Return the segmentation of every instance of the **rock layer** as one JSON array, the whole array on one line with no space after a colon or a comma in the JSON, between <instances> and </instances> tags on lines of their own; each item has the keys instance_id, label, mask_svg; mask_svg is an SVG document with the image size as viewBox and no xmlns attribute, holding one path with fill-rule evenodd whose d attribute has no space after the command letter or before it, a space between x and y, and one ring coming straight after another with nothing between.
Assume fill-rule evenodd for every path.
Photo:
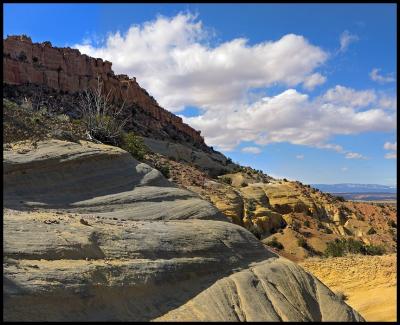
<instances>
[{"instance_id":1,"label":"rock layer","mask_svg":"<svg viewBox=\"0 0 400 325\"><path fill-rule=\"evenodd\" d=\"M181 118L160 107L154 98L148 94L146 90L140 87L135 78L130 79L127 75L115 75L111 68L113 63L81 54L78 49L52 47L51 42L33 43L29 37L23 36L9 36L3 42L3 83L14 85L20 85L28 83L46 86L64 92L73 93L84 90L92 86L96 86L98 75L104 83L105 93L111 92L112 99L119 102L126 101L126 105L135 104L143 108L151 117L159 122L159 128L166 126L172 127L183 133L192 139L194 143L205 146L204 140L199 131L195 130L183 122Z\"/></svg>"},{"instance_id":2,"label":"rock layer","mask_svg":"<svg viewBox=\"0 0 400 325\"><path fill-rule=\"evenodd\" d=\"M35 146L17 143L4 152L4 288L4 319L10 321L129 321L174 319L187 320L333 320L351 321L363 319L315 278L288 260L276 256L243 227L230 223L214 207L191 192L176 188L157 171L144 164L140 164L121 149L84 142L76 143L54 140L40 142Z\"/></svg>"}]
</instances>

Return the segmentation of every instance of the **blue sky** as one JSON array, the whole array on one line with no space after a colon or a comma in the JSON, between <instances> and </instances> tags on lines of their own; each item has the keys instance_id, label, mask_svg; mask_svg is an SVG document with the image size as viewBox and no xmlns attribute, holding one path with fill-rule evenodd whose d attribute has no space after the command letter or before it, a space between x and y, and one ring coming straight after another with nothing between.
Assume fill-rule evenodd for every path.
<instances>
[{"instance_id":1,"label":"blue sky","mask_svg":"<svg viewBox=\"0 0 400 325\"><path fill-rule=\"evenodd\" d=\"M306 183L374 183L392 185L396 183L396 83L396 6L392 4L331 4L327 5L309 4L218 4L118 4L5 4L4 9L4 36L15 34L28 34L34 42L51 41L53 45L77 47L84 53L111 60L115 71L133 76L166 108L183 117L185 121L201 131L207 142L240 163L254 167L274 176L300 180Z\"/></svg>"}]
</instances>

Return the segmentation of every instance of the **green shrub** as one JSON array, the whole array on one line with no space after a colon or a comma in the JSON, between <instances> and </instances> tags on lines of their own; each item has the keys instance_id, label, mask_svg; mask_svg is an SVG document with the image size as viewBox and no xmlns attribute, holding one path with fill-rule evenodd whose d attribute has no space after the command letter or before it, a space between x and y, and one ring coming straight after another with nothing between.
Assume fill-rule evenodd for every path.
<instances>
[{"instance_id":1,"label":"green shrub","mask_svg":"<svg viewBox=\"0 0 400 325\"><path fill-rule=\"evenodd\" d=\"M226 176L222 176L221 178L220 176L220 179L222 182L227 184L230 185L232 184L232 180L231 178Z\"/></svg>"},{"instance_id":2,"label":"green shrub","mask_svg":"<svg viewBox=\"0 0 400 325\"><path fill-rule=\"evenodd\" d=\"M258 239L262 239L261 238L262 233L261 232L257 227L253 226L248 230Z\"/></svg>"},{"instance_id":3,"label":"green shrub","mask_svg":"<svg viewBox=\"0 0 400 325\"><path fill-rule=\"evenodd\" d=\"M255 211L256 207L256 203L254 199L249 199L247 203L247 209L250 211Z\"/></svg>"},{"instance_id":4,"label":"green shrub","mask_svg":"<svg viewBox=\"0 0 400 325\"><path fill-rule=\"evenodd\" d=\"M309 229L310 225L310 223L307 219L306 221L304 221L303 225L305 226L303 227L308 227Z\"/></svg>"},{"instance_id":5,"label":"green shrub","mask_svg":"<svg viewBox=\"0 0 400 325\"><path fill-rule=\"evenodd\" d=\"M276 248L280 250L284 249L284 246L275 238L277 237L273 237L271 241L266 242L266 245Z\"/></svg>"},{"instance_id":6,"label":"green shrub","mask_svg":"<svg viewBox=\"0 0 400 325\"><path fill-rule=\"evenodd\" d=\"M345 255L345 247L342 241L338 239L333 240L335 241L331 241L327 243L327 246L324 252L324 255L328 257L340 257Z\"/></svg>"},{"instance_id":7,"label":"green shrub","mask_svg":"<svg viewBox=\"0 0 400 325\"><path fill-rule=\"evenodd\" d=\"M305 231L301 233L303 234L302 235L307 238L311 238L312 237L312 233L310 232Z\"/></svg>"},{"instance_id":8,"label":"green shrub","mask_svg":"<svg viewBox=\"0 0 400 325\"><path fill-rule=\"evenodd\" d=\"M169 166L165 165L163 166L158 167L158 169L161 173L162 174L163 174L165 178L170 178L171 174L170 176Z\"/></svg>"},{"instance_id":9,"label":"green shrub","mask_svg":"<svg viewBox=\"0 0 400 325\"><path fill-rule=\"evenodd\" d=\"M381 255L385 254L386 251L384 247L379 245L369 245L365 246L365 255Z\"/></svg>"},{"instance_id":10,"label":"green shrub","mask_svg":"<svg viewBox=\"0 0 400 325\"><path fill-rule=\"evenodd\" d=\"M333 232L331 229L326 227L325 229L325 233L328 234L332 234Z\"/></svg>"},{"instance_id":11,"label":"green shrub","mask_svg":"<svg viewBox=\"0 0 400 325\"><path fill-rule=\"evenodd\" d=\"M346 201L344 197L342 196L335 196L336 199L341 202L345 202Z\"/></svg>"},{"instance_id":12,"label":"green shrub","mask_svg":"<svg viewBox=\"0 0 400 325\"><path fill-rule=\"evenodd\" d=\"M302 247L306 249L308 248L308 244L306 240L305 239L301 237L302 238L298 238L297 242L299 247Z\"/></svg>"},{"instance_id":13,"label":"green shrub","mask_svg":"<svg viewBox=\"0 0 400 325\"><path fill-rule=\"evenodd\" d=\"M123 149L129 152L132 156L138 160L143 160L144 156L147 152L148 151L141 138L137 136L134 133L130 132L123 135L122 148Z\"/></svg>"},{"instance_id":14,"label":"green shrub","mask_svg":"<svg viewBox=\"0 0 400 325\"><path fill-rule=\"evenodd\" d=\"M324 253L325 256L338 257L344 256L349 253L353 254L372 255L381 255L385 253L384 247L375 245L365 245L363 242L350 238L348 239L336 239L327 243L327 247Z\"/></svg>"},{"instance_id":15,"label":"green shrub","mask_svg":"<svg viewBox=\"0 0 400 325\"><path fill-rule=\"evenodd\" d=\"M293 221L292 226L292 228L294 231L298 231L300 228L300 223L296 221Z\"/></svg>"}]
</instances>

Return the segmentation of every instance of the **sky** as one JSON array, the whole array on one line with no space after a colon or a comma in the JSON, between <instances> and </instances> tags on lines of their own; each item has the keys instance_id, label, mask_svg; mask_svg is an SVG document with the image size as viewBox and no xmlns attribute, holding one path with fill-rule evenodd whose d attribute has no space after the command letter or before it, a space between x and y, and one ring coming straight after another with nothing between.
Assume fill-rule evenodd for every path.
<instances>
[{"instance_id":1,"label":"sky","mask_svg":"<svg viewBox=\"0 0 400 325\"><path fill-rule=\"evenodd\" d=\"M5 4L3 8L4 20L3 39L8 35L27 34L35 42L51 41L53 46L78 48L83 53L111 61L115 72L132 76L166 109L182 117L184 122L201 131L206 143L243 165L259 169L274 177L299 180L307 184L362 183L396 185L397 138L396 11L396 4Z\"/></svg>"}]
</instances>

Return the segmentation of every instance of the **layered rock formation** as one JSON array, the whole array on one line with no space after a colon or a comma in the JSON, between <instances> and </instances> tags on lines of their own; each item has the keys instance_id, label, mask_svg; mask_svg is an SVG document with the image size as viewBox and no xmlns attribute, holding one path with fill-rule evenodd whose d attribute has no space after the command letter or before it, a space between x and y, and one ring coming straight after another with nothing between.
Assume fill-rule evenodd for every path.
<instances>
[{"instance_id":1,"label":"layered rock formation","mask_svg":"<svg viewBox=\"0 0 400 325\"><path fill-rule=\"evenodd\" d=\"M140 87L135 78L131 79L125 75L115 75L111 68L113 63L98 58L96 59L80 53L78 49L52 47L51 42L33 43L29 37L23 36L9 36L3 42L3 83L14 85L20 85L28 83L46 86L65 93L75 93L97 85L97 76L104 82L105 93L111 92L112 99L118 102L126 101L126 105L136 104L146 111L157 123L152 123L152 128L172 127L192 139L195 144L205 147L204 140L200 133L183 122L181 118L160 107L154 98L149 95L146 90Z\"/></svg>"},{"instance_id":2,"label":"layered rock formation","mask_svg":"<svg viewBox=\"0 0 400 325\"><path fill-rule=\"evenodd\" d=\"M212 205L190 192L178 188L163 178L159 172L137 161L121 149L84 142L74 143L56 140L39 142L35 145L15 143L4 152L4 289L4 319L10 321L74 321L203 320L250 320L359 321L363 318L343 302L318 280L293 263L270 252L248 231L227 221Z\"/></svg>"}]
</instances>

